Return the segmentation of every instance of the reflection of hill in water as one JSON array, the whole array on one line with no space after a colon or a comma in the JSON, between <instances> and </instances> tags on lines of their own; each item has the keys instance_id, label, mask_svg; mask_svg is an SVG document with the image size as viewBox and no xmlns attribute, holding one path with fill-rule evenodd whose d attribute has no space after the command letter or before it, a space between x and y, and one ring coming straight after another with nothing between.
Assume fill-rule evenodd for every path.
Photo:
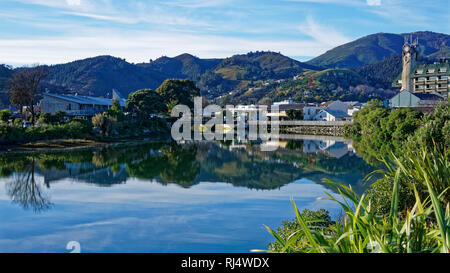
<instances>
[{"instance_id":1,"label":"reflection of hill in water","mask_svg":"<svg viewBox=\"0 0 450 273\"><path fill-rule=\"evenodd\" d=\"M340 183L351 184L356 188L362 188L360 184L364 175L372 169L363 160L353 154L347 144L339 142L302 141L287 141L284 147L272 152L261 152L258 145L247 145L247 149L234 149L230 146L210 142L180 145L173 143L148 143L132 146L121 145L98 149L73 152L38 154L7 157L1 161L0 172L6 176L13 172L25 172L24 166L31 164L37 165L33 170L43 176L47 186L66 178L102 186L109 186L126 182L129 177L158 182L162 184L174 183L184 187L190 187L203 181L231 183L235 186L240 186L255 189L275 189L301 178L306 178L318 183L324 178L328 178Z\"/></svg>"}]
</instances>

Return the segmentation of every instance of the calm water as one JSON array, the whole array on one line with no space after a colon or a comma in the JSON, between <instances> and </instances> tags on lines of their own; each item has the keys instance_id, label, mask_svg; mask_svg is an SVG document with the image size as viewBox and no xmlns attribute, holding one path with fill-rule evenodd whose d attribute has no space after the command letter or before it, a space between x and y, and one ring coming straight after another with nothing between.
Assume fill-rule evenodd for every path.
<instances>
[{"instance_id":1,"label":"calm water","mask_svg":"<svg viewBox=\"0 0 450 273\"><path fill-rule=\"evenodd\" d=\"M289 200L293 197L298 207L311 209L326 208L334 215L340 213L336 205L329 201L316 199L328 191L321 182L321 178L328 178L341 183L350 184L358 191L365 190L361 180L372 168L356 155L351 145L337 138L296 136L297 140L283 140L274 144L280 146L275 152L261 152L259 144L246 145L230 142L222 143L208 142L183 144L171 143L142 143L138 145L115 145L87 150L61 153L47 153L13 156L0 155L0 252L69 252L65 247L70 240L80 242L82 252L247 252L251 249L265 249L272 238L264 228L263 224L276 228L283 220L295 217Z\"/></svg>"}]
</instances>

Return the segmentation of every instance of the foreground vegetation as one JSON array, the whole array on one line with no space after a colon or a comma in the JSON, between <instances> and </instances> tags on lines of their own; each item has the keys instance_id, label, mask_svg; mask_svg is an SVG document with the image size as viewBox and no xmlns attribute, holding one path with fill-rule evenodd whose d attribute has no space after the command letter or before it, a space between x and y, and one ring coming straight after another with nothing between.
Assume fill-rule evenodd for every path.
<instances>
[{"instance_id":1,"label":"foreground vegetation","mask_svg":"<svg viewBox=\"0 0 450 273\"><path fill-rule=\"evenodd\" d=\"M378 179L360 196L352 188L330 181L323 181L334 191L340 194L339 198L328 193L326 198L338 203L344 214L333 222L327 210L312 211L306 209L301 213L292 201L296 217L293 221L284 221L277 231L267 228L276 240L269 245L269 252L333 252L356 253L378 252L395 253L428 252L450 252L450 240L450 104L440 103L432 113L422 113L410 108L388 109L379 100L372 100L361 110L354 115L354 124L345 127L345 136L353 138L353 145L358 153L369 163L379 166L382 161L385 167L366 176L366 182Z\"/></svg>"},{"instance_id":2,"label":"foreground vegetation","mask_svg":"<svg viewBox=\"0 0 450 273\"><path fill-rule=\"evenodd\" d=\"M346 125L344 129L345 136L353 138L353 145L358 153L368 162L374 165L378 165L384 158L389 157L392 151L397 155L402 157L409 147L419 148L423 146L429 149L435 147L441 151L450 148L450 104L441 103L436 107L432 113L424 114L416 110L409 108L399 108L392 111L384 106L379 100L373 100L368 102L364 108L354 114L354 120L353 125Z\"/></svg>"},{"instance_id":3,"label":"foreground vegetation","mask_svg":"<svg viewBox=\"0 0 450 273\"><path fill-rule=\"evenodd\" d=\"M422 150L410 151L407 165L393 155L393 167L387 162L387 171L383 171L385 175L378 183L387 179L392 181L392 193L390 197L390 208L388 214L380 214L367 194L359 195L355 193L351 187L340 185L330 181L326 181L334 190L340 193L340 199L328 193L326 198L338 203L345 214L335 221L331 221L328 211L304 211L300 213L294 202L292 202L296 217L293 221L286 221L276 232L270 228L266 227L274 237L276 241L269 245L269 252L346 253L372 253L376 252L387 253L439 252L450 253L450 211L448 195L450 184L449 172L450 167L448 149L444 153ZM405 206L401 197L402 187L408 187L414 192L414 202Z\"/></svg>"}]
</instances>

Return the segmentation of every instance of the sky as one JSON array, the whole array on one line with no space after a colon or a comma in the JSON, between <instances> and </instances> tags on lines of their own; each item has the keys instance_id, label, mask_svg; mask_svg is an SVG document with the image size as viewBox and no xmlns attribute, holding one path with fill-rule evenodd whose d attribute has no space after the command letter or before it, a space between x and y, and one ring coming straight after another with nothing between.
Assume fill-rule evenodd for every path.
<instances>
[{"instance_id":1,"label":"sky","mask_svg":"<svg viewBox=\"0 0 450 273\"><path fill-rule=\"evenodd\" d=\"M123 58L132 63L145 62L163 56L173 57L183 53L188 53L203 58L221 58L253 51L275 51L301 61L308 60L342 44L367 35L380 32L401 33L426 30L450 34L450 0L419 1L415 0L157 0L153 1L135 0L126 1L120 0L0 0L0 63L16 66L36 64L56 64L101 55L110 55Z\"/></svg>"}]
</instances>

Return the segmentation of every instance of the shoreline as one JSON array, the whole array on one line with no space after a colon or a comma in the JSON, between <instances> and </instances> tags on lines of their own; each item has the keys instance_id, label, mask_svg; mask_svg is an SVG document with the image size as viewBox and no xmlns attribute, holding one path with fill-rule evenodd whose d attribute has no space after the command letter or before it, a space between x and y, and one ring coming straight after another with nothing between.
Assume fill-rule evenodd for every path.
<instances>
[{"instance_id":1,"label":"shoreline","mask_svg":"<svg viewBox=\"0 0 450 273\"><path fill-rule=\"evenodd\" d=\"M126 138L102 140L80 139L64 139L46 140L14 145L0 145L0 155L26 154L48 152L57 152L72 151L95 148L99 148L114 145L122 144L126 143L131 144L139 144L140 142L165 141L169 139L159 136L156 137L145 137L130 139Z\"/></svg>"}]
</instances>

